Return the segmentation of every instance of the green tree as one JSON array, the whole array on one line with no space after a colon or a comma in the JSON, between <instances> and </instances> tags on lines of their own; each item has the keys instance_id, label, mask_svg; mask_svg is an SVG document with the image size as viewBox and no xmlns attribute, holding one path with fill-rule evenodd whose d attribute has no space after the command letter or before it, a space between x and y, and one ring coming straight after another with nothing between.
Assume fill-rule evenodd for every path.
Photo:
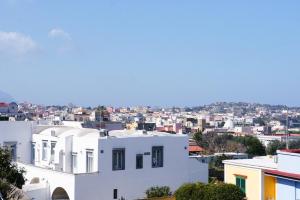
<instances>
[{"instance_id":1,"label":"green tree","mask_svg":"<svg viewBox=\"0 0 300 200\"><path fill-rule=\"evenodd\" d=\"M273 140L275 141L271 141L268 145L266 149L266 153L269 155L276 155L276 152L277 150L285 148L285 146L286 144L277 140Z\"/></svg>"},{"instance_id":2,"label":"green tree","mask_svg":"<svg viewBox=\"0 0 300 200\"><path fill-rule=\"evenodd\" d=\"M240 143L236 141L235 141L233 136L229 134L226 134L218 135L214 133L209 133L203 134L200 132L198 132L194 134L193 139L196 141L197 145L198 145L204 148L207 154L219 153L226 152L245 152L246 148Z\"/></svg>"},{"instance_id":3,"label":"green tree","mask_svg":"<svg viewBox=\"0 0 300 200\"><path fill-rule=\"evenodd\" d=\"M198 146L205 148L209 147L208 146L208 144L203 135L201 131L196 132L193 136L193 140L194 139Z\"/></svg>"},{"instance_id":4,"label":"green tree","mask_svg":"<svg viewBox=\"0 0 300 200\"><path fill-rule=\"evenodd\" d=\"M275 152L278 150L285 149L286 147L286 142L283 142L276 140L272 141L268 144L268 145L266 149L267 154L270 155L274 155L278 154ZM293 140L289 142L289 149L299 149L300 147L300 140Z\"/></svg>"},{"instance_id":5,"label":"green tree","mask_svg":"<svg viewBox=\"0 0 300 200\"><path fill-rule=\"evenodd\" d=\"M300 140L293 140L289 142L289 148L292 149L299 149L300 147Z\"/></svg>"},{"instance_id":6,"label":"green tree","mask_svg":"<svg viewBox=\"0 0 300 200\"><path fill-rule=\"evenodd\" d=\"M266 149L264 145L255 137L251 136L245 136L243 137L236 137L235 140L239 142L245 146L246 148L246 152L250 157L257 156L262 156L266 155Z\"/></svg>"},{"instance_id":7,"label":"green tree","mask_svg":"<svg viewBox=\"0 0 300 200\"><path fill-rule=\"evenodd\" d=\"M24 174L24 170L23 169L19 169L14 163L12 163L10 152L8 150L2 149L0 147L0 191L5 199L12 199L10 198L18 199L23 197L22 193L18 192L18 188L21 189L25 182Z\"/></svg>"}]
</instances>

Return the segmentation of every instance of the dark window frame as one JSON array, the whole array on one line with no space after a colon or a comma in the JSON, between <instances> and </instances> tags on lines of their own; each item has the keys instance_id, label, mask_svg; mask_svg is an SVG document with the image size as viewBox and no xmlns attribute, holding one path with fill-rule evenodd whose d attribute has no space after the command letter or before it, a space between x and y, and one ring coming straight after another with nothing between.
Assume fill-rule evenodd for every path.
<instances>
[{"instance_id":1,"label":"dark window frame","mask_svg":"<svg viewBox=\"0 0 300 200\"><path fill-rule=\"evenodd\" d=\"M152 149L152 168L160 168L164 166L164 147L162 146L153 146Z\"/></svg>"},{"instance_id":2,"label":"dark window frame","mask_svg":"<svg viewBox=\"0 0 300 200\"><path fill-rule=\"evenodd\" d=\"M136 169L143 169L143 154L136 154Z\"/></svg>"},{"instance_id":3,"label":"dark window frame","mask_svg":"<svg viewBox=\"0 0 300 200\"><path fill-rule=\"evenodd\" d=\"M125 170L126 161L125 156L126 158L125 149L126 148L114 148L112 151L112 170L114 171ZM120 155L121 157L121 158L119 157Z\"/></svg>"},{"instance_id":4,"label":"dark window frame","mask_svg":"<svg viewBox=\"0 0 300 200\"><path fill-rule=\"evenodd\" d=\"M118 189L113 189L113 199L118 199Z\"/></svg>"}]
</instances>

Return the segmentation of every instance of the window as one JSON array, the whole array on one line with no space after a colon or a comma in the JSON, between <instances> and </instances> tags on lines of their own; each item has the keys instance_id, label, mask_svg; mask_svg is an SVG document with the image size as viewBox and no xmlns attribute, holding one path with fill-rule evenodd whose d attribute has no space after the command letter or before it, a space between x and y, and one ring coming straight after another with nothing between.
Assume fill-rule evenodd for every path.
<instances>
[{"instance_id":1,"label":"window","mask_svg":"<svg viewBox=\"0 0 300 200\"><path fill-rule=\"evenodd\" d=\"M113 154L112 163L113 166L112 167L113 170L125 170L125 149L113 149L113 153L111 154Z\"/></svg>"},{"instance_id":2,"label":"window","mask_svg":"<svg viewBox=\"0 0 300 200\"><path fill-rule=\"evenodd\" d=\"M115 189L113 191L113 199L117 199L118 197L118 191L119 190Z\"/></svg>"},{"instance_id":3,"label":"window","mask_svg":"<svg viewBox=\"0 0 300 200\"><path fill-rule=\"evenodd\" d=\"M36 143L32 142L31 145L31 164L34 164L35 162L35 155Z\"/></svg>"},{"instance_id":4,"label":"window","mask_svg":"<svg viewBox=\"0 0 300 200\"><path fill-rule=\"evenodd\" d=\"M92 150L88 150L86 153L86 169L87 173L93 172L93 152Z\"/></svg>"},{"instance_id":5,"label":"window","mask_svg":"<svg viewBox=\"0 0 300 200\"><path fill-rule=\"evenodd\" d=\"M237 176L236 179L236 186L238 186L245 194L246 192L246 182L245 177Z\"/></svg>"},{"instance_id":6,"label":"window","mask_svg":"<svg viewBox=\"0 0 300 200\"><path fill-rule=\"evenodd\" d=\"M143 167L143 154L137 154L136 157L136 169L142 169Z\"/></svg>"},{"instance_id":7,"label":"window","mask_svg":"<svg viewBox=\"0 0 300 200\"><path fill-rule=\"evenodd\" d=\"M152 148L152 168L156 168L163 167L163 147L161 146L155 146L153 147Z\"/></svg>"},{"instance_id":8,"label":"window","mask_svg":"<svg viewBox=\"0 0 300 200\"><path fill-rule=\"evenodd\" d=\"M55 141L51 141L51 161L55 160L54 159L55 151L56 142Z\"/></svg>"},{"instance_id":9,"label":"window","mask_svg":"<svg viewBox=\"0 0 300 200\"><path fill-rule=\"evenodd\" d=\"M72 156L72 163L71 170L72 168L72 173L77 173L77 153L74 153L73 151Z\"/></svg>"},{"instance_id":10,"label":"window","mask_svg":"<svg viewBox=\"0 0 300 200\"><path fill-rule=\"evenodd\" d=\"M43 161L47 160L47 141L43 141L42 144L42 160L45 160Z\"/></svg>"},{"instance_id":11,"label":"window","mask_svg":"<svg viewBox=\"0 0 300 200\"><path fill-rule=\"evenodd\" d=\"M17 142L4 142L4 147L8 150L9 150L12 161L16 161L17 159Z\"/></svg>"}]
</instances>

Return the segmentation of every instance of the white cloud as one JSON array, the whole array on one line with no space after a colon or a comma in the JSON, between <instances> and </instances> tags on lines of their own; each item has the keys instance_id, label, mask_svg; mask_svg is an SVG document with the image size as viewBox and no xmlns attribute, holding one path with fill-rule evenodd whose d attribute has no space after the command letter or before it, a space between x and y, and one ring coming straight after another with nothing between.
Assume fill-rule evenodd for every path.
<instances>
[{"instance_id":1,"label":"white cloud","mask_svg":"<svg viewBox=\"0 0 300 200\"><path fill-rule=\"evenodd\" d=\"M60 38L68 40L71 40L71 37L69 33L63 30L58 28L53 28L55 29L51 29L48 34L49 37L54 38Z\"/></svg>"},{"instance_id":2,"label":"white cloud","mask_svg":"<svg viewBox=\"0 0 300 200\"><path fill-rule=\"evenodd\" d=\"M0 31L0 53L3 55L12 55L21 56L34 52L38 49L38 45L31 39L32 38L21 33L13 32L6 32Z\"/></svg>"}]
</instances>

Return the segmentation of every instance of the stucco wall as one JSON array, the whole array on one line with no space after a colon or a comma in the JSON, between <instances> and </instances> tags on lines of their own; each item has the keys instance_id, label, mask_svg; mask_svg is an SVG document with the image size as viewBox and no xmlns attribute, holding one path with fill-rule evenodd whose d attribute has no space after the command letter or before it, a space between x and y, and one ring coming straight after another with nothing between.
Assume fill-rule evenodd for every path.
<instances>
[{"instance_id":1,"label":"stucco wall","mask_svg":"<svg viewBox=\"0 0 300 200\"><path fill-rule=\"evenodd\" d=\"M169 186L173 192L182 184L189 181L188 166L188 152L186 148L188 143L188 137L144 137L140 138L128 138L116 139L112 138L101 140L100 138L100 149L105 152L99 155L99 169L103 182L103 187L108 189L102 191L104 191L102 198L107 200L112 199L113 189L118 189L120 197L123 196L127 199L133 199L143 197L145 196L145 192L149 187L158 185L161 186ZM152 168L152 155L144 155L143 158L144 162L143 169L136 169L136 154L143 154L152 151L152 146L164 146L164 166L161 168ZM112 171L112 148L126 148L125 153L126 155L125 170L116 171Z\"/></svg>"},{"instance_id":2,"label":"stucco wall","mask_svg":"<svg viewBox=\"0 0 300 200\"><path fill-rule=\"evenodd\" d=\"M26 163L30 163L31 159L31 148L32 130L33 122L21 121L0 121L0 145L2 146L4 142L17 142L17 161L23 162Z\"/></svg>"},{"instance_id":3,"label":"stucco wall","mask_svg":"<svg viewBox=\"0 0 300 200\"><path fill-rule=\"evenodd\" d=\"M45 181L49 183L49 192L50 196L48 196L48 199L41 199L37 198L42 195L40 193L36 193L37 196L31 196L31 198L33 198L37 200L50 200L53 192L56 188L61 187L65 189L68 194L70 198L70 200L75 200L75 175L67 173L59 172L46 169L39 167L29 165L25 165L21 163L17 163L19 167L23 167L26 171L25 177L26 177L28 183L34 178L39 178L40 182ZM31 194L35 194L33 191Z\"/></svg>"},{"instance_id":4,"label":"stucco wall","mask_svg":"<svg viewBox=\"0 0 300 200\"><path fill-rule=\"evenodd\" d=\"M99 145L100 149L98 150L104 152L99 154L99 173L85 174L76 175L76 200L84 199L87 198L91 200L108 200L113 199L113 189L118 189L118 198L125 197L125 199L135 199L145 197L145 191L152 186L169 186L173 192L181 185L184 183L192 181L202 181L207 182L208 177L207 165L196 160L189 160L187 148L185 148L187 144L187 137L152 137L132 138L119 138L99 139ZM151 152L153 146L160 146L164 146L164 167L160 168L152 168L151 161L151 155L143 155L143 169L136 169L136 154L143 154L146 152ZM125 164L125 170L115 171L112 170L112 148L125 148L125 155L126 159ZM191 174L195 177L190 177ZM191 164L191 168L188 166Z\"/></svg>"},{"instance_id":5,"label":"stucco wall","mask_svg":"<svg viewBox=\"0 0 300 200\"><path fill-rule=\"evenodd\" d=\"M206 163L204 163L200 160L195 159L197 158L189 158L189 167L188 165L189 171L189 182L197 182L208 183L208 178L209 180L208 173L208 164Z\"/></svg>"}]
</instances>

